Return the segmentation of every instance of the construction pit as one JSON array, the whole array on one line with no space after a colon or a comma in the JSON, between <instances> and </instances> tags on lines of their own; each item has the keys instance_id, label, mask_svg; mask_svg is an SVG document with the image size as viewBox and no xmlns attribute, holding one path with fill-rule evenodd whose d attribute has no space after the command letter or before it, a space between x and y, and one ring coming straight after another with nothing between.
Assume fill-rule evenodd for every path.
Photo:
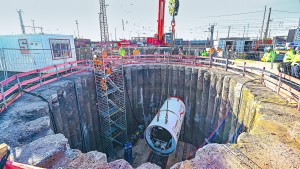
<instances>
[{"instance_id":1,"label":"construction pit","mask_svg":"<svg viewBox=\"0 0 300 169\"><path fill-rule=\"evenodd\" d=\"M185 117L181 129L176 151L169 156L159 157L152 152L144 139L139 139L133 147L134 162L130 164L124 160L122 146L116 147L113 151L114 156L103 154L102 138L100 134L101 126L96 104L97 98L93 72L86 72L70 76L36 89L32 92L44 97L48 103L35 96L25 94L6 109L0 116L0 143L5 143L9 145L11 150L10 160L18 162L48 168L166 168L178 169L185 168L300 168L300 113L283 98L259 83L261 79L251 80L242 76L215 68L208 68L174 65L128 65L124 66L125 95L127 130L128 139L141 124L147 127L155 116L157 111L168 97L175 96L182 99L186 107Z\"/></svg>"}]
</instances>

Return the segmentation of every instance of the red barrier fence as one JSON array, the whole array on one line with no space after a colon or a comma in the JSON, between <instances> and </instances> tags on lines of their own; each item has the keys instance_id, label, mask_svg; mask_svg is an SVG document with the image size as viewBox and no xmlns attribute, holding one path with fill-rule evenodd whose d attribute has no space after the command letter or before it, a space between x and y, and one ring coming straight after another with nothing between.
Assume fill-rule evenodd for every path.
<instances>
[{"instance_id":1,"label":"red barrier fence","mask_svg":"<svg viewBox=\"0 0 300 169\"><path fill-rule=\"evenodd\" d=\"M251 67L247 67L246 62L242 62L243 67L235 65L238 61L228 59L208 57L196 56L168 55L129 55L122 58L119 56L111 56L105 59L104 63L112 62L121 62L126 65L143 64L166 64L175 65L198 66L210 68L211 67L218 68L248 77L252 79L257 78L261 78L261 83L280 95L284 97L289 101L296 101L298 110L300 110L300 91L299 93L300 85L300 80L290 76L281 73L277 75L265 71L265 68ZM92 69L92 61L88 60L79 60L81 61L69 62L51 66L27 72L17 74L5 80L0 83L1 92L0 96L1 104L0 112L2 112L18 98L22 95L20 88L26 91L30 91L49 83L70 75L86 71Z\"/></svg>"},{"instance_id":2,"label":"red barrier fence","mask_svg":"<svg viewBox=\"0 0 300 169\"><path fill-rule=\"evenodd\" d=\"M0 112L4 111L6 108L22 95L21 89L26 91L30 91L35 89L39 87L57 80L62 77L70 76L70 75L86 71L90 66L86 60L82 60L80 61L68 62L51 66L45 67L40 69L34 70L27 72L20 73L13 76L0 82L1 94L0 92L1 107Z\"/></svg>"}]
</instances>

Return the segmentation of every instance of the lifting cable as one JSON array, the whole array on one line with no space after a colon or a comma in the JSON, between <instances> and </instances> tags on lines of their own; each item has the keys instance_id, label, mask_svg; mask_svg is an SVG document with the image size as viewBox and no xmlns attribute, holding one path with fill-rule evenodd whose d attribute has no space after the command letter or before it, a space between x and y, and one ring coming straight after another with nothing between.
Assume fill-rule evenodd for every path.
<instances>
[{"instance_id":1,"label":"lifting cable","mask_svg":"<svg viewBox=\"0 0 300 169\"><path fill-rule=\"evenodd\" d=\"M170 62L170 58L173 53L174 40L175 34L175 27L176 25L175 20L175 16L179 15L178 14L179 6L179 0L170 0L169 5L169 12L172 17L171 25L172 27L171 47L171 52L169 58L168 56L167 69L166 73L167 93L167 109L165 119L165 124L169 123L168 122L168 110L169 103L170 89L170 85L169 76L170 78L169 72L170 74L169 68Z\"/></svg>"}]
</instances>

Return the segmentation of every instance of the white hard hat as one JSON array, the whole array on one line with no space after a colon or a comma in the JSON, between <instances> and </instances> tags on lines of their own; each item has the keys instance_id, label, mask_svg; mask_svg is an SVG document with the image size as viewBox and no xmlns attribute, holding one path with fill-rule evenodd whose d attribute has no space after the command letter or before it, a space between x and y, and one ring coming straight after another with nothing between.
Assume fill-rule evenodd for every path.
<instances>
[{"instance_id":1,"label":"white hard hat","mask_svg":"<svg viewBox=\"0 0 300 169\"><path fill-rule=\"evenodd\" d=\"M94 58L97 58L97 55L93 55Z\"/></svg>"}]
</instances>

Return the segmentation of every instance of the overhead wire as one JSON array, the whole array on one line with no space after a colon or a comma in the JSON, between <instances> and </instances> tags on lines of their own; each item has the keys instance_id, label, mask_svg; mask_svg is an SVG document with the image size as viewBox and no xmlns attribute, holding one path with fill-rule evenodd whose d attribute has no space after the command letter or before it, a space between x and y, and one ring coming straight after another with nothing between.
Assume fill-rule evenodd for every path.
<instances>
[{"instance_id":1,"label":"overhead wire","mask_svg":"<svg viewBox=\"0 0 300 169\"><path fill-rule=\"evenodd\" d=\"M300 12L288 11L284 11L276 10L272 10L272 12L276 12L285 13L296 14L300 14Z\"/></svg>"},{"instance_id":2,"label":"overhead wire","mask_svg":"<svg viewBox=\"0 0 300 169\"><path fill-rule=\"evenodd\" d=\"M264 10L259 10L261 11L254 11L250 12L238 13L234 14L222 15L213 16L199 17L196 18L206 18L221 17L225 17L229 16L242 15L251 14L255 13L264 12Z\"/></svg>"}]
</instances>

